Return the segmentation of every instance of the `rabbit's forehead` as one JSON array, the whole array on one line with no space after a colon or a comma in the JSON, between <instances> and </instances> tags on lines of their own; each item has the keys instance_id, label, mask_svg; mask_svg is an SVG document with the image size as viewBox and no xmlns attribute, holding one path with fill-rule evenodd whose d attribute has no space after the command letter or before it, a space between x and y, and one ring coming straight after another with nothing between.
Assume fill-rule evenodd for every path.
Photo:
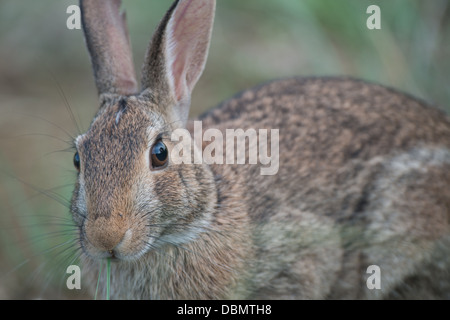
<instances>
[{"instance_id":1,"label":"rabbit's forehead","mask_svg":"<svg viewBox=\"0 0 450 320\"><path fill-rule=\"evenodd\" d=\"M157 134L164 126L164 117L157 115L137 104L126 102L120 102L113 105L102 108L97 115L86 133L78 137L75 142L77 148L84 156L86 160L106 161L110 158L112 154L115 159L123 157L131 162L137 153L141 153L148 147L149 139Z\"/></svg>"},{"instance_id":2,"label":"rabbit's forehead","mask_svg":"<svg viewBox=\"0 0 450 320\"><path fill-rule=\"evenodd\" d=\"M155 131L159 131L161 128L168 127L165 123L165 116L155 112L152 112L152 108L147 107L125 100L120 100L118 103L104 107L100 110L94 119L89 129L86 133L79 136L74 140L77 147L89 140L94 140L98 138L111 138L134 139L144 138Z\"/></svg>"}]
</instances>

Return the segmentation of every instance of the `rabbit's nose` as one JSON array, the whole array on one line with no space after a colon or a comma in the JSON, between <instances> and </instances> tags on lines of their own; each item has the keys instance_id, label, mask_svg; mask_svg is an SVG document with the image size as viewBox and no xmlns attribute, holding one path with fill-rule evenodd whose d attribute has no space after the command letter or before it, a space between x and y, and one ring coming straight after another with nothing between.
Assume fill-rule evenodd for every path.
<instances>
[{"instance_id":1,"label":"rabbit's nose","mask_svg":"<svg viewBox=\"0 0 450 320\"><path fill-rule=\"evenodd\" d=\"M85 226L85 231L86 237L90 244L98 250L110 252L116 248L122 241L126 237L127 229L125 225L116 219L103 217L99 217L96 219L88 221Z\"/></svg>"}]
</instances>

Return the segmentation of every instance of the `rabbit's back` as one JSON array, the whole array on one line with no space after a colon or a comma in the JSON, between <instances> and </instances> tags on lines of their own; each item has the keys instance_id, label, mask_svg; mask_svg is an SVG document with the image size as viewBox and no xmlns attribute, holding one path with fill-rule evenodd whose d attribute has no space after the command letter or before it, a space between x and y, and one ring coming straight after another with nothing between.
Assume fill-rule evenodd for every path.
<instances>
[{"instance_id":1,"label":"rabbit's back","mask_svg":"<svg viewBox=\"0 0 450 320\"><path fill-rule=\"evenodd\" d=\"M390 88L356 79L346 78L293 78L273 81L255 88L247 90L228 100L200 117L207 125L234 128L278 128L285 139L280 139L280 144L290 144L289 150L305 152L311 151L311 143L316 143L313 155L321 159L326 158L328 163L331 158L335 159L332 163L343 163L356 158L365 160L394 151L405 151L420 143L450 146L450 119L441 111L418 99ZM292 143L300 138L305 141L296 148Z\"/></svg>"},{"instance_id":2,"label":"rabbit's back","mask_svg":"<svg viewBox=\"0 0 450 320\"><path fill-rule=\"evenodd\" d=\"M260 165L212 165L219 189L223 191L223 207L243 206L250 217L256 249L256 257L254 267L253 297L424 297L442 297L450 292L449 279L450 262L448 237L450 213L450 120L443 112L417 99L386 87L346 78L294 78L275 81L242 93L202 116L203 129L216 128L225 133L227 129L279 129L279 169L275 175L260 175ZM371 265L380 266L382 290L369 290L365 284L369 276L366 269ZM237 192L241 197L226 197Z\"/></svg>"}]
</instances>

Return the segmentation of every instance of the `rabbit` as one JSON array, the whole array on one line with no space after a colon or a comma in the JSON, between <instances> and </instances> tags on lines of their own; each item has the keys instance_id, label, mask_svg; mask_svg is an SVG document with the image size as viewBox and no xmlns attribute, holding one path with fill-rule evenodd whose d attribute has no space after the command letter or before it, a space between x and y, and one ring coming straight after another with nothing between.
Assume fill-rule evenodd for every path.
<instances>
[{"instance_id":1,"label":"rabbit","mask_svg":"<svg viewBox=\"0 0 450 320\"><path fill-rule=\"evenodd\" d=\"M188 118L191 94L205 67L215 14L215 0L178 0L173 3L154 33L144 61L140 89L136 79L124 13L120 12L121 1L80 0L82 22L99 97L100 107L87 132L75 138L74 164L77 170L77 178L71 202L71 213L78 230L83 264L83 278L94 293L101 261L111 260L111 299L450 299L450 119L444 112L410 95L381 85L347 77L296 77L274 80L244 91L198 117L204 134L209 128L225 133L227 129L278 129L279 136L267 135L267 146L278 145L278 172L268 175L261 174L262 163L174 163L176 142L171 137L176 130L186 130L193 135L195 122ZM212 142L206 139L192 144L191 156L204 152ZM246 144L246 160L256 147ZM100 292L106 292L105 279L100 278Z\"/></svg>"}]
</instances>

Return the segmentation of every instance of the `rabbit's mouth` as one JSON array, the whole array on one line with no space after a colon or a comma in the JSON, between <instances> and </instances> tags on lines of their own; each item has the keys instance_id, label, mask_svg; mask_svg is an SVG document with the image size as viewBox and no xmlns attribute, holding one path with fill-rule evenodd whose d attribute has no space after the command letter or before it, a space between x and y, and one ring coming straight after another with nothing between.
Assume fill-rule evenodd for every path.
<instances>
[{"instance_id":1,"label":"rabbit's mouth","mask_svg":"<svg viewBox=\"0 0 450 320\"><path fill-rule=\"evenodd\" d=\"M101 260L108 259L114 262L127 261L135 261L142 257L147 252L153 247L146 236L145 238L140 230L135 230L132 228L128 228L123 232L120 230L112 230L105 221L99 221L98 226L94 223L87 224L80 228L80 241L81 247L85 255L94 260Z\"/></svg>"}]
</instances>

